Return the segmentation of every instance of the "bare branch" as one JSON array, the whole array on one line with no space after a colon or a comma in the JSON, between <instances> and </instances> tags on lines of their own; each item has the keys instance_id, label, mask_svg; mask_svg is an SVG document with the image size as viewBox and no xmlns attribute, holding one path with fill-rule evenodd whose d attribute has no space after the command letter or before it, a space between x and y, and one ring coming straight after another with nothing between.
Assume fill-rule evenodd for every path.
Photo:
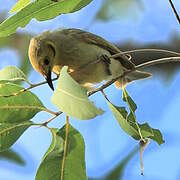
<instances>
[{"instance_id":1,"label":"bare branch","mask_svg":"<svg viewBox=\"0 0 180 180\"><path fill-rule=\"evenodd\" d=\"M169 2L172 8L176 18L180 26L180 18L173 3L172 0L169 0Z\"/></svg>"}]
</instances>

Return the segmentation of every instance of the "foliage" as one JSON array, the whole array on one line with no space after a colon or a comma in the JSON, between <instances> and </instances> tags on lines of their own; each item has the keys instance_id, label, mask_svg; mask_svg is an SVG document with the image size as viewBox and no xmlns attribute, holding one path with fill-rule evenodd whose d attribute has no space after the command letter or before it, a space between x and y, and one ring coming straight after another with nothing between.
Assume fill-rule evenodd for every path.
<instances>
[{"instance_id":1,"label":"foliage","mask_svg":"<svg viewBox=\"0 0 180 180\"><path fill-rule=\"evenodd\" d=\"M63 166L63 159L66 129L66 127L65 126L58 130L56 129L51 129L53 138L52 137L52 142L48 150L44 156L36 175L36 180L47 180L52 179L57 180L61 179L62 175L63 172L64 174L63 179L66 180L70 179L73 180L79 179L81 180L86 179L85 160L85 147L83 138L79 132L71 126L69 127L68 140L68 149L67 151L65 164Z\"/></svg>"},{"instance_id":2,"label":"foliage","mask_svg":"<svg viewBox=\"0 0 180 180\"><path fill-rule=\"evenodd\" d=\"M134 18L135 17L143 10L143 4L141 0L106 0L105 1L100 9L96 15L96 20L106 21L111 19L116 19L124 17L126 17L126 18L130 16ZM128 11L129 13L126 12Z\"/></svg>"},{"instance_id":3,"label":"foliage","mask_svg":"<svg viewBox=\"0 0 180 180\"><path fill-rule=\"evenodd\" d=\"M47 128L52 134L52 141L47 151L43 157L40 165L37 171L36 180L47 180L51 179L58 180L77 180L75 179L83 180L87 179L86 175L85 158L85 144L82 135L73 127L69 123L69 116L75 118L82 120L95 118L97 116L103 114L103 110L96 107L88 98L88 94L87 90L74 81L67 72L67 67L62 68L56 89L52 97L52 102L61 111L57 112L54 112L46 108L36 95L29 90L46 83L32 84L21 70L16 67L11 66L5 68L0 71L0 112L1 116L0 123L0 152L5 153L30 126L38 126ZM33 1L21 0L12 8L11 12L17 12L0 24L0 37L8 36L16 32L17 28L26 26L32 18L42 21L54 18L59 15L68 13L72 13L81 9L90 3L92 0L63 0L59 1L51 0L37 0ZM122 91L123 93L122 98L128 107L120 107L113 104L110 101L105 95L108 105L118 123L124 132L139 142L146 142L147 139L151 139L161 145L164 141L161 132L157 129L152 128L146 123L142 124L138 123L135 113L137 106L128 93L124 87ZM62 113L66 113L66 123L62 128L58 129L49 127L47 124ZM107 178L118 177L122 175L122 171L130 158L134 155L134 150L122 162ZM35 115L41 111L45 111L53 115L50 119L42 123L36 123L31 120ZM109 17L102 16L108 8L106 4L100 12L99 18L103 19ZM11 151L10 156L6 154L3 156L10 157L20 164L20 160ZM29 86L26 89L16 84L20 81L26 82ZM117 4L117 0L114 6L118 7Z\"/></svg>"},{"instance_id":4,"label":"foliage","mask_svg":"<svg viewBox=\"0 0 180 180\"><path fill-rule=\"evenodd\" d=\"M0 159L3 159L8 160L16 164L23 166L25 165L25 163L24 159L21 159L23 158L19 155L21 154L19 154L13 150L12 149L8 149L7 151L0 152Z\"/></svg>"},{"instance_id":5,"label":"foliage","mask_svg":"<svg viewBox=\"0 0 180 180\"><path fill-rule=\"evenodd\" d=\"M37 0L31 3L30 3L23 8L22 6L23 4L18 8L22 8L22 9L12 16L0 24L0 37L4 37L14 33L18 27L24 27L28 24L30 20L34 18L38 20L38 21L42 21L54 18L59 15L62 14L71 13L79 10L91 2L91 0L66 0L61 1L45 0Z\"/></svg>"},{"instance_id":6,"label":"foliage","mask_svg":"<svg viewBox=\"0 0 180 180\"><path fill-rule=\"evenodd\" d=\"M71 77L67 72L67 67L63 67L61 71L61 75L58 81L58 82L55 93L54 94L52 97L52 103L53 103L62 111L68 115L78 119L91 119L99 115L103 114L103 112L101 109L97 109L94 105L93 103L88 100L87 91L88 90L80 86L79 85L79 84L71 78Z\"/></svg>"}]
</instances>

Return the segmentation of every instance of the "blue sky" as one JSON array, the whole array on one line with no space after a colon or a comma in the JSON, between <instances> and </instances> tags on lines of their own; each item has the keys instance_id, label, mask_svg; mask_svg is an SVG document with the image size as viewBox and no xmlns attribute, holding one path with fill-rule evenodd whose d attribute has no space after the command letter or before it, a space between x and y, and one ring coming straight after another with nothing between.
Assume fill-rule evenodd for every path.
<instances>
[{"instance_id":1,"label":"blue sky","mask_svg":"<svg viewBox=\"0 0 180 180\"><path fill-rule=\"evenodd\" d=\"M180 80L180 73L177 73L168 87L163 84L161 77L155 76L148 80L138 81L128 86L128 91L138 105L137 116L140 122L147 121L152 127L160 129L164 136L166 143L160 147L152 141L144 154L145 176L141 178L140 174L139 155L134 157L125 170L124 179L132 180L136 179L159 180L180 179L180 159L178 159L180 143L177 141L180 136L179 126L180 88L179 84ZM129 40L137 41L142 43L157 42L168 42L169 37L173 32L180 33L180 28L170 8L168 1L161 0L157 1L153 0L144 0L144 7L143 12L139 14L137 18L122 18L107 23L101 22L95 22L89 27L92 21L95 12L97 12L101 4L102 0L96 0L81 11L70 15L63 15L52 20L44 22L38 22L34 20L24 29L19 31L31 32L36 34L46 30L56 29L62 27L74 27L88 30L101 36L112 42L121 42ZM106 173L112 168L126 155L132 150L137 143L123 132L109 110L105 101L101 94L96 94L90 98L100 107L105 110L105 114L89 121L82 121L71 119L71 123L81 132L85 140L86 146L86 157L87 173L89 176L98 177ZM47 149L51 141L50 133L46 129L40 128L29 128L13 147L16 151L21 152L27 163L26 167L19 167L8 162L4 161L0 161L0 179L5 180L23 180L26 176L26 180L30 180L34 179L35 173L38 166L43 155ZM17 53L9 50L0 50L0 56L1 62L0 66L1 68L7 65L18 65L18 58ZM47 86L43 86L32 91L38 95L42 102L49 108L56 110L56 108L51 104L50 99L52 92ZM122 103L121 96L121 92L112 86L106 89L107 94L113 103L119 105ZM0 9L10 9L15 2L11 0L6 0L6 4L2 4ZM45 113L41 113L36 116L34 120L41 121L48 119L49 115ZM63 115L50 125L61 127L64 122ZM38 73L32 72L30 79L37 82L43 79ZM180 3L176 0L175 4L180 11Z\"/></svg>"}]
</instances>

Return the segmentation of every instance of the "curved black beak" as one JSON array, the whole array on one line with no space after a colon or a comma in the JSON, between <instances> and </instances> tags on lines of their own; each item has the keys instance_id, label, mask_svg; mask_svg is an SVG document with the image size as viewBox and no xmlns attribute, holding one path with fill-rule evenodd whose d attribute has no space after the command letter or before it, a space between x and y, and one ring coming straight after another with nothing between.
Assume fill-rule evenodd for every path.
<instances>
[{"instance_id":1,"label":"curved black beak","mask_svg":"<svg viewBox=\"0 0 180 180\"><path fill-rule=\"evenodd\" d=\"M50 69L48 73L45 77L45 79L46 79L48 84L50 88L54 91L54 89L51 77L51 72Z\"/></svg>"}]
</instances>

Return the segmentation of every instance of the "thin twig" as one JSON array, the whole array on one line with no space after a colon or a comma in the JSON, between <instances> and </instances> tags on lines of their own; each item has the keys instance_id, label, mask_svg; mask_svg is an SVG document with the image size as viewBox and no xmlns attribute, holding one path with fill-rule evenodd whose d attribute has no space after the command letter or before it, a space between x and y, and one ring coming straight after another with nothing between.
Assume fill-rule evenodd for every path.
<instances>
[{"instance_id":1,"label":"thin twig","mask_svg":"<svg viewBox=\"0 0 180 180\"><path fill-rule=\"evenodd\" d=\"M151 66L158 64L173 62L180 62L180 57L171 57L167 58L162 58L155 60L149 61L145 63L143 63L139 65L135 66L135 68L134 69L125 71L123 74L107 82L103 85L98 88L97 88L93 90L88 93L88 96L90 96L96 93L97 92L102 90L106 88L111 85L120 78L122 78L126 76L126 75L142 68L148 67Z\"/></svg>"},{"instance_id":2,"label":"thin twig","mask_svg":"<svg viewBox=\"0 0 180 180\"><path fill-rule=\"evenodd\" d=\"M169 0L169 2L172 8L176 18L180 26L180 18L177 11L176 10L176 9L172 1L173 0Z\"/></svg>"},{"instance_id":3,"label":"thin twig","mask_svg":"<svg viewBox=\"0 0 180 180\"><path fill-rule=\"evenodd\" d=\"M103 90L102 88L101 92L105 98L106 100L110 102L107 96Z\"/></svg>"},{"instance_id":4,"label":"thin twig","mask_svg":"<svg viewBox=\"0 0 180 180\"><path fill-rule=\"evenodd\" d=\"M153 51L156 52L164 52L169 53L171 54L180 56L180 53L179 53L172 51L161 49L134 49L136 50L131 50L118 53L108 57L111 58L116 58L124 54L139 52ZM3 94L3 98L4 97L8 98L9 97L16 96L20 94L30 90L34 88L38 87L42 85L47 84L47 81L42 81L42 82L35 84L31 84L30 82L30 87L23 89L18 92L5 96ZM80 71L86 67L88 67L90 65L98 63L102 60L100 59L95 60L97 61L92 61L85 64L79 67L75 70L73 72L69 72L69 74L71 74L76 73ZM53 79L51 80L54 81L58 79L58 77L57 77ZM2 96L1 94L0 97L2 97Z\"/></svg>"},{"instance_id":5,"label":"thin twig","mask_svg":"<svg viewBox=\"0 0 180 180\"><path fill-rule=\"evenodd\" d=\"M40 125L44 126L48 126L46 125L48 124L56 118L64 112L58 111L60 112L58 112L52 117Z\"/></svg>"},{"instance_id":6,"label":"thin twig","mask_svg":"<svg viewBox=\"0 0 180 180\"><path fill-rule=\"evenodd\" d=\"M63 180L64 179L64 175L65 161L67 153L68 145L68 140L69 126L69 116L66 116L66 121L65 134L64 149L63 157L62 161L61 172L61 176L60 180Z\"/></svg>"},{"instance_id":7,"label":"thin twig","mask_svg":"<svg viewBox=\"0 0 180 180\"><path fill-rule=\"evenodd\" d=\"M168 53L176 56L180 56L180 53L176 52L163 49L133 49L135 50L130 50L121 52L110 56L110 58L116 58L124 54L127 54L139 52L159 52Z\"/></svg>"}]
</instances>

